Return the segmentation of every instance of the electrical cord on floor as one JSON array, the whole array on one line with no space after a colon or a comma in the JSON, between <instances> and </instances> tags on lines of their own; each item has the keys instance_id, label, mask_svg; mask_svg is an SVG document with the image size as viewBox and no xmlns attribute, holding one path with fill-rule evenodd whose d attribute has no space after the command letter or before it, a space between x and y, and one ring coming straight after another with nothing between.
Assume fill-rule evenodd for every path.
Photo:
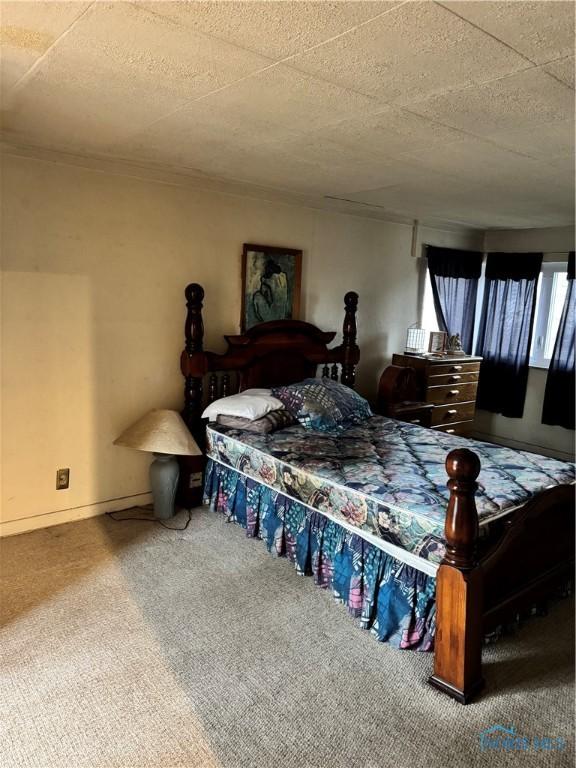
<instances>
[{"instance_id":1,"label":"electrical cord on floor","mask_svg":"<svg viewBox=\"0 0 576 768\"><path fill-rule=\"evenodd\" d=\"M115 517L114 514L120 514L122 513L110 512L105 513L107 516L116 522L135 521L157 523L167 530L178 531L185 531L191 522L192 514L191 510L187 510L188 517L183 527L176 527L165 524L162 520L155 518L131 516L127 517ZM145 511L153 511L152 507L137 506L132 509L139 509Z\"/></svg>"}]
</instances>

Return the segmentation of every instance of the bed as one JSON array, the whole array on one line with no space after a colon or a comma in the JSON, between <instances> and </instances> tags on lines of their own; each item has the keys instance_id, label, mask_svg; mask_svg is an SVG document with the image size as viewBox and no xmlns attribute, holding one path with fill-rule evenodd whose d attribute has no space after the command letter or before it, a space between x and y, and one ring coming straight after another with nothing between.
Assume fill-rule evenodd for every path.
<instances>
[{"instance_id":1,"label":"bed","mask_svg":"<svg viewBox=\"0 0 576 768\"><path fill-rule=\"evenodd\" d=\"M483 637L514 614L547 597L571 577L574 561L574 465L565 462L453 436L379 416L368 418L335 434L315 432L296 425L263 435L201 421L203 405L235 390L289 384L319 374L353 388L360 352L356 343L357 294L347 293L341 345L330 347L336 335L299 320L260 324L240 336L227 336L228 349L222 356L203 350L203 288L194 283L187 288L186 346L180 362L186 382L184 416L192 432L206 448L205 499L212 507L245 527L248 535L263 539L272 553L290 557L299 573L312 574L319 585L329 588L365 628L398 648L434 651L434 670L429 682L462 703L468 703L483 687L481 660Z\"/></svg>"}]
</instances>

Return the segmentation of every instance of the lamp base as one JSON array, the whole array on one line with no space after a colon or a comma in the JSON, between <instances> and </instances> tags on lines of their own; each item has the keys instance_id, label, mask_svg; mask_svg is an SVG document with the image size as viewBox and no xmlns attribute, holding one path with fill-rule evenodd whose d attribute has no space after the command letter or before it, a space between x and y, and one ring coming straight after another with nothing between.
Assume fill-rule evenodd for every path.
<instances>
[{"instance_id":1,"label":"lamp base","mask_svg":"<svg viewBox=\"0 0 576 768\"><path fill-rule=\"evenodd\" d=\"M153 500L155 517L159 519L167 519L173 517L175 513L175 497L178 483L179 473L179 463L174 455L154 453L155 458L151 463L149 472L151 489Z\"/></svg>"}]
</instances>

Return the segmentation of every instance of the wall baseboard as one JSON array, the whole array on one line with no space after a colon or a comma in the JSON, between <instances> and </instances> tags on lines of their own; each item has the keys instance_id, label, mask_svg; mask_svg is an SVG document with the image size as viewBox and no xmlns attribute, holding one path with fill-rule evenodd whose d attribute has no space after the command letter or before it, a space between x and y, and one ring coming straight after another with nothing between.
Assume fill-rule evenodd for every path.
<instances>
[{"instance_id":1,"label":"wall baseboard","mask_svg":"<svg viewBox=\"0 0 576 768\"><path fill-rule=\"evenodd\" d=\"M7 521L0 521L0 538L14 535L38 529L94 517L110 512L120 511L138 505L144 505L152 502L152 495L148 492L140 494L118 498L83 506L36 515L31 517Z\"/></svg>"},{"instance_id":2,"label":"wall baseboard","mask_svg":"<svg viewBox=\"0 0 576 768\"><path fill-rule=\"evenodd\" d=\"M494 443L515 449L522 450L547 456L561 460L570 461L574 461L574 457L572 454L537 444L528 443L497 435L473 430L472 437L482 441Z\"/></svg>"}]
</instances>

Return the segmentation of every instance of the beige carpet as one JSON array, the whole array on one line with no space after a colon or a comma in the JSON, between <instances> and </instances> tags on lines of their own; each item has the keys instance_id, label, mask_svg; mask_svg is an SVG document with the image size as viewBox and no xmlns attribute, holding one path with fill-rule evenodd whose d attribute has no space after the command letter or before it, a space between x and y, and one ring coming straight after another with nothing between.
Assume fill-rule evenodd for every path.
<instances>
[{"instance_id":1,"label":"beige carpet","mask_svg":"<svg viewBox=\"0 0 576 768\"><path fill-rule=\"evenodd\" d=\"M484 766L568 766L573 764L573 602L568 599L554 605L548 617L532 619L516 636L488 649L485 654L488 688L480 702L463 708L426 685L432 656L393 650L355 627L345 610L308 578L297 577L288 561L271 558L262 542L246 539L242 529L200 509L186 532L176 533L145 522L116 523L104 517L3 539L0 719L2 768L118 768L227 767L350 768ZM566 738L569 747L562 752L482 752L479 743L480 731L495 724L515 727L518 736Z\"/></svg>"}]
</instances>

